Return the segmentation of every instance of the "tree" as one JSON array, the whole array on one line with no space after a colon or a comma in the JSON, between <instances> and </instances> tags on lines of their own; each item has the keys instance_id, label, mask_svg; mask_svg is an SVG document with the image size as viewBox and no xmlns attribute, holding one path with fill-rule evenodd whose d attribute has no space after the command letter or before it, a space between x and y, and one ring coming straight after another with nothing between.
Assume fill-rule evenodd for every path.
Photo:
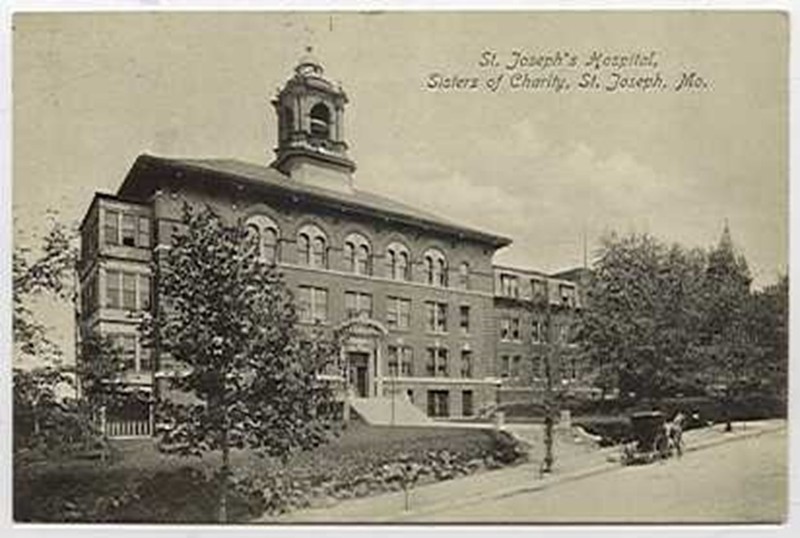
<instances>
[{"instance_id":1,"label":"tree","mask_svg":"<svg viewBox=\"0 0 800 538\"><path fill-rule=\"evenodd\" d=\"M42 362L60 359L61 351L49 338L45 326L34 316L30 303L33 297L48 294L65 301L74 301L76 291L74 287L74 273L77 254L72 244L76 235L60 222L54 222L43 240L41 252L38 256L28 247L16 246L12 254L12 275L13 297L12 329L14 343L22 353L37 356Z\"/></svg>"},{"instance_id":2,"label":"tree","mask_svg":"<svg viewBox=\"0 0 800 538\"><path fill-rule=\"evenodd\" d=\"M789 284L788 275L784 275L779 278L778 282L756 293L753 300L752 313L750 317L752 324L751 333L756 344L761 349L761 358L758 362L759 366L759 376L762 380L764 388L777 395L785 402L787 398L788 385L789 337Z\"/></svg>"},{"instance_id":3,"label":"tree","mask_svg":"<svg viewBox=\"0 0 800 538\"><path fill-rule=\"evenodd\" d=\"M36 367L24 369L15 365L13 369L13 399L14 445L15 452L25 448L42 445L53 447L64 441L64 431L72 427L75 417L68 414L68 407L58 396L58 387L74 382L64 371L60 364L62 353L58 346L48 337L45 325L36 319L31 304L34 298L49 295L60 300L73 301L75 292L73 283L76 254L72 244L75 235L63 224L54 221L43 241L41 253L20 245L14 248L12 255L12 277L13 295L12 328L14 346L18 352L36 358Z\"/></svg>"},{"instance_id":4,"label":"tree","mask_svg":"<svg viewBox=\"0 0 800 538\"><path fill-rule=\"evenodd\" d=\"M757 363L757 351L750 336L748 316L751 298L751 279L746 260L735 252L728 227L726 223L718 246L709 253L707 268L703 284L703 316L700 345L706 360L706 372L713 384L721 389L723 394L723 407L726 420L726 432L731 430L730 406L736 393L741 387L750 383L755 377L754 367Z\"/></svg>"},{"instance_id":5,"label":"tree","mask_svg":"<svg viewBox=\"0 0 800 538\"><path fill-rule=\"evenodd\" d=\"M172 388L194 397L189 403L163 398L159 400L158 421L168 425L161 432L161 449L183 455L201 455L208 451L221 451L219 520L227 521L227 494L230 471L230 452L232 448L252 448L267 456L285 458L294 450L314 447L325 440L333 419L330 388L319 381L317 374L339 355L336 340L304 335L297 326L293 297L274 264L261 261L242 222L229 226L209 207L196 211L184 206L184 232L176 235L157 267L157 313L145 322L143 331L159 352L159 361L167 357L175 363L178 374L171 378Z\"/></svg>"},{"instance_id":6,"label":"tree","mask_svg":"<svg viewBox=\"0 0 800 538\"><path fill-rule=\"evenodd\" d=\"M702 252L687 250L677 245L669 247L650 236L634 234L626 237L608 236L603 239L586 291L587 306L582 316L578 337L584 352L598 373L598 380L606 391L615 383L623 398L633 395L636 399L657 400L684 382L688 371L687 359L693 352L699 308L699 289L703 279L704 259Z\"/></svg>"}]
</instances>

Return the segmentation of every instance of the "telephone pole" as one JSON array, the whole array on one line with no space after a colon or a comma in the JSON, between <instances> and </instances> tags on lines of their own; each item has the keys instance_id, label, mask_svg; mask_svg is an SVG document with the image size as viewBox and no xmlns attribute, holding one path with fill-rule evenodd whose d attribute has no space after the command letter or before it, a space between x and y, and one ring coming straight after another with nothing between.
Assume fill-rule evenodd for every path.
<instances>
[{"instance_id":1,"label":"telephone pole","mask_svg":"<svg viewBox=\"0 0 800 538\"><path fill-rule=\"evenodd\" d=\"M554 419L553 414L553 388L552 383L553 379L552 372L553 337L552 316L550 300L549 282L547 282L545 295L546 333L545 373L546 387L544 401L545 418L544 416L545 430L544 434L545 454L541 469L542 474L552 472L554 460L553 449L553 425Z\"/></svg>"}]
</instances>

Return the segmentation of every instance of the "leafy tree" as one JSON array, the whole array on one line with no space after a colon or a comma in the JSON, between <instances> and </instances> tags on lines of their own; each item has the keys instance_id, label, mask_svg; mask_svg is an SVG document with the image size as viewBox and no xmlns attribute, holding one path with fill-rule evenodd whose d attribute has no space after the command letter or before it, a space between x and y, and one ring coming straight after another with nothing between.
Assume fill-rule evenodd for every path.
<instances>
[{"instance_id":1,"label":"leafy tree","mask_svg":"<svg viewBox=\"0 0 800 538\"><path fill-rule=\"evenodd\" d=\"M75 234L62 224L54 222L44 239L40 254L27 247L19 245L14 248L12 255L13 311L12 318L13 340L15 345L23 353L36 356L42 361L60 359L61 351L49 338L45 327L34 315L30 303L33 297L48 294L62 300L73 301L75 293L74 282L74 272L77 255L72 245L75 238Z\"/></svg>"},{"instance_id":2,"label":"leafy tree","mask_svg":"<svg viewBox=\"0 0 800 538\"><path fill-rule=\"evenodd\" d=\"M74 382L60 365L62 353L58 346L48 337L46 326L36 319L31 304L34 298L48 295L61 300L72 301L74 297L73 279L76 254L73 246L74 234L64 225L55 221L43 240L41 251L37 252L28 247L17 245L12 252L12 282L13 290L12 333L16 351L36 358L37 366L26 369L15 366L13 370L13 403L14 447L15 451L43 444L52 448L64 440L64 432L74 426L75 417L69 415L67 405L58 398L58 388Z\"/></svg>"},{"instance_id":3,"label":"leafy tree","mask_svg":"<svg viewBox=\"0 0 800 538\"><path fill-rule=\"evenodd\" d=\"M758 362L758 375L762 382L763 389L777 395L785 402L787 398L788 384L789 304L789 282L787 274L779 278L778 282L759 291L754 294L749 318L751 323L750 333L760 352Z\"/></svg>"},{"instance_id":4,"label":"leafy tree","mask_svg":"<svg viewBox=\"0 0 800 538\"><path fill-rule=\"evenodd\" d=\"M757 364L757 351L750 336L749 325L749 310L751 302L751 279L746 260L735 252L727 224L718 245L709 253L707 270L703 284L703 317L700 341L701 349L706 361L705 369L710 381L722 390L727 432L731 430L730 406L737 391L752 382L756 373L754 368Z\"/></svg>"},{"instance_id":5,"label":"leafy tree","mask_svg":"<svg viewBox=\"0 0 800 538\"><path fill-rule=\"evenodd\" d=\"M586 295L588 304L583 314L579 337L585 354L598 372L598 380L606 391L615 383L623 396L633 395L637 398L657 399L686 381L687 357L691 354L697 320L700 314L698 290L702 282L704 261L702 252L686 250L677 245L668 247L649 235L634 235L624 237L611 235L603 239L598 257L594 265Z\"/></svg>"},{"instance_id":6,"label":"leafy tree","mask_svg":"<svg viewBox=\"0 0 800 538\"><path fill-rule=\"evenodd\" d=\"M305 336L298 327L292 295L274 265L261 261L242 223L228 225L208 207L197 211L184 206L184 232L176 235L158 266L157 295L159 299L155 316L144 322L145 333L159 351L159 358L174 361L178 374L171 378L172 388L194 397L189 403L163 397L159 403L159 422L167 424L161 433L161 449L183 455L200 455L209 451L221 451L219 520L226 521L231 449L250 447L267 456L285 458L294 450L313 447L325 441L332 419L331 393L327 385L319 382L317 374L339 356L337 340Z\"/></svg>"}]
</instances>

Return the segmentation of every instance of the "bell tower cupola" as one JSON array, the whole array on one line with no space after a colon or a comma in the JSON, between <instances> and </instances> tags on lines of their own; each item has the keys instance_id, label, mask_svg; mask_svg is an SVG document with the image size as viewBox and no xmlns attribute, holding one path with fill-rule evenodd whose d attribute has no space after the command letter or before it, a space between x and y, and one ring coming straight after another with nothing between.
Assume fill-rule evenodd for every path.
<instances>
[{"instance_id":1,"label":"bell tower cupola","mask_svg":"<svg viewBox=\"0 0 800 538\"><path fill-rule=\"evenodd\" d=\"M275 151L276 156L272 166L294 179L336 189L352 189L352 174L355 170L355 164L347 155L348 147L344 139L343 118L347 97L340 85L326 78L321 63L311 54L312 48L308 47L296 67L292 76L272 101L278 117L278 145Z\"/></svg>"}]
</instances>

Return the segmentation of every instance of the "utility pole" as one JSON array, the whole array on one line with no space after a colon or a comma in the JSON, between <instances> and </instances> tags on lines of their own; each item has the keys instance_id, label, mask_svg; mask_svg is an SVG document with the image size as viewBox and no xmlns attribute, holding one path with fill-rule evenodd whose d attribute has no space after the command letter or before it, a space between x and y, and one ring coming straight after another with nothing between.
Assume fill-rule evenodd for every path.
<instances>
[{"instance_id":1,"label":"utility pole","mask_svg":"<svg viewBox=\"0 0 800 538\"><path fill-rule=\"evenodd\" d=\"M545 372L546 386L544 406L545 410L545 430L544 434L545 454L541 469L541 473L551 473L554 461L553 448L553 421L554 423L553 411L552 360L554 340L552 326L552 317L549 288L549 282L547 282L545 289L546 339L547 337L545 360Z\"/></svg>"},{"instance_id":2,"label":"utility pole","mask_svg":"<svg viewBox=\"0 0 800 538\"><path fill-rule=\"evenodd\" d=\"M395 369L391 373L392 386L391 387L391 426L395 426L395 406L396 390L397 368L398 364L397 363ZM399 355L398 357L398 363L399 363Z\"/></svg>"}]
</instances>

